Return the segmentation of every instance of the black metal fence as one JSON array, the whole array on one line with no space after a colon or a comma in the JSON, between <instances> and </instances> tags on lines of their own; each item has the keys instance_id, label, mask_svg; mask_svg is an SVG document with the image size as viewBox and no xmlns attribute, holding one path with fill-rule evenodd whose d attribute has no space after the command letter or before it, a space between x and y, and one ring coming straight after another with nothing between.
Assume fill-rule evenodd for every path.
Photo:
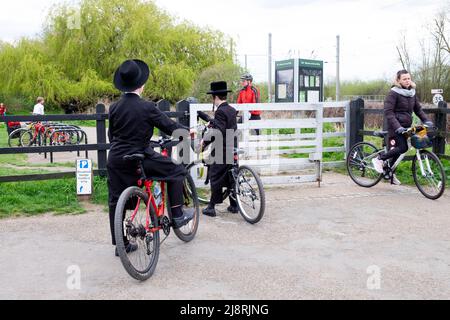
<instances>
[{"instance_id":1,"label":"black metal fence","mask_svg":"<svg viewBox=\"0 0 450 320\"><path fill-rule=\"evenodd\" d=\"M68 121L91 120L96 121L97 142L93 144L90 143L77 145L53 146L20 147L8 148L0 148L0 155L13 154L37 154L50 153L73 152L85 152L88 159L88 152L91 151L97 152L98 162L98 169L94 171L94 175L105 177L107 173L106 164L107 166L107 152L110 148L110 144L107 141L107 127L106 122L109 118L105 107L102 103L96 106L96 114L84 115L57 115L35 116L6 116L0 118L0 122L27 122L50 121ZM0 177L0 183L5 182L32 181L58 179L76 177L76 171L71 172L62 172L42 174L7 176ZM159 109L167 114L170 118L174 118L182 124L189 125L189 103L186 101L180 101L176 106L176 112L170 112L171 104L167 100L162 100L157 103Z\"/></svg>"},{"instance_id":2,"label":"black metal fence","mask_svg":"<svg viewBox=\"0 0 450 320\"><path fill-rule=\"evenodd\" d=\"M364 136L373 136L374 131L365 130L365 121L366 115L383 115L385 110L379 109L368 109L364 108L365 103L361 98L350 102L350 109L348 113L348 148L350 148L357 143L364 141ZM446 155L446 146L449 136L447 117L450 111L446 102L441 102L437 108L428 109L424 109L425 114L435 115L434 123L437 128L437 132L433 141L433 152L437 154L441 158L450 160L450 155ZM384 129L387 127L385 122Z\"/></svg>"}]
</instances>

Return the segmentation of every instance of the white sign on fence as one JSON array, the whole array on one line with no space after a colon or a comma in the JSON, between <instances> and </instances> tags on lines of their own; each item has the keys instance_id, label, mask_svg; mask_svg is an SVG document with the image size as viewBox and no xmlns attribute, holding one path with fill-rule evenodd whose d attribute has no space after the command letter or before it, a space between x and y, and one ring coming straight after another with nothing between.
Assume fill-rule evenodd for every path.
<instances>
[{"instance_id":1,"label":"white sign on fence","mask_svg":"<svg viewBox=\"0 0 450 320\"><path fill-rule=\"evenodd\" d=\"M88 159L78 159L76 164L77 166L76 174L77 180L77 195L81 196L90 195L92 194L92 178L93 174L92 161Z\"/></svg>"},{"instance_id":2,"label":"white sign on fence","mask_svg":"<svg viewBox=\"0 0 450 320\"><path fill-rule=\"evenodd\" d=\"M444 101L444 97L440 94L436 94L435 96L434 94L433 100L433 104L437 106L438 106L440 102Z\"/></svg>"}]
</instances>

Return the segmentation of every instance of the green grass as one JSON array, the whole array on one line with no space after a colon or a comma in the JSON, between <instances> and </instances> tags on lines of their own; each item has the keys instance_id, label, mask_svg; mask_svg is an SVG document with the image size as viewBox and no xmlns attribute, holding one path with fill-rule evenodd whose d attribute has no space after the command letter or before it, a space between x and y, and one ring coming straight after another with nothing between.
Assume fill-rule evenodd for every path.
<instances>
[{"instance_id":1,"label":"green grass","mask_svg":"<svg viewBox=\"0 0 450 320\"><path fill-rule=\"evenodd\" d=\"M82 214L86 211L78 200L76 193L76 180L73 178L65 179L31 182L4 183L0 183L0 219L23 216L35 216L48 213L57 214ZM108 198L108 192L106 179L98 177L94 177L94 191L92 203L96 204L103 205L107 208Z\"/></svg>"},{"instance_id":2,"label":"green grass","mask_svg":"<svg viewBox=\"0 0 450 320\"><path fill-rule=\"evenodd\" d=\"M85 210L78 200L76 193L76 180L73 178L64 179L32 182L0 183L0 219L21 216L33 216L47 213L60 214L77 214L84 213ZM70 162L65 163L43 164L31 164L27 162L27 155L0 155L0 176L5 176L35 174L48 173L48 170L38 169L33 169L33 167L41 167L45 168L60 167L75 167L74 163ZM92 199L92 203L107 206L108 200L108 192L106 179L98 177L94 177L94 193ZM0 123L0 147L7 147L7 131L4 123ZM30 167L25 169L20 167Z\"/></svg>"},{"instance_id":3,"label":"green grass","mask_svg":"<svg viewBox=\"0 0 450 320\"><path fill-rule=\"evenodd\" d=\"M95 204L108 206L108 195L107 178L95 177L94 180L94 193L92 198L92 202Z\"/></svg>"},{"instance_id":4,"label":"green grass","mask_svg":"<svg viewBox=\"0 0 450 320\"><path fill-rule=\"evenodd\" d=\"M76 184L75 179L64 179L60 180L43 181L35 182L7 183L0 184L0 214L0 218L20 216L32 216L46 213L65 214L77 214L85 212L85 211L78 201L76 194Z\"/></svg>"}]
</instances>

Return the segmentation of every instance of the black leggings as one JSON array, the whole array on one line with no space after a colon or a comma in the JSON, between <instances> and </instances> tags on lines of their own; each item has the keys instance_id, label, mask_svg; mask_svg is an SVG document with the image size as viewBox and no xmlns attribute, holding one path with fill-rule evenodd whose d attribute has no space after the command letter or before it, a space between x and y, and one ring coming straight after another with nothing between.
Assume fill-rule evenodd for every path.
<instances>
[{"instance_id":1,"label":"black leggings","mask_svg":"<svg viewBox=\"0 0 450 320\"><path fill-rule=\"evenodd\" d=\"M385 161L390 159L391 167L396 162L401 155L407 152L409 148L408 147L407 138L403 135L399 135L398 133L395 137L391 138L389 138L389 145L388 149L390 149L387 153L383 154L380 156L381 160Z\"/></svg>"}]
</instances>

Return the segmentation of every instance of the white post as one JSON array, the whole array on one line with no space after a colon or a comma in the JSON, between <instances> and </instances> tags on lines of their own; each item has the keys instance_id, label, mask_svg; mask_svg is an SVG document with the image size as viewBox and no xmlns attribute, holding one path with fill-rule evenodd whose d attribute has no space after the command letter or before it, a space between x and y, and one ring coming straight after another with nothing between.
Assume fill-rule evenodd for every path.
<instances>
[{"instance_id":1,"label":"white post","mask_svg":"<svg viewBox=\"0 0 450 320\"><path fill-rule=\"evenodd\" d=\"M271 103L272 101L272 58L272 35L273 34L269 33L269 40L268 59L268 102Z\"/></svg>"},{"instance_id":2,"label":"white post","mask_svg":"<svg viewBox=\"0 0 450 320\"><path fill-rule=\"evenodd\" d=\"M340 37L338 34L337 39L337 47L336 66L336 102L340 100L341 99L340 84Z\"/></svg>"}]
</instances>

